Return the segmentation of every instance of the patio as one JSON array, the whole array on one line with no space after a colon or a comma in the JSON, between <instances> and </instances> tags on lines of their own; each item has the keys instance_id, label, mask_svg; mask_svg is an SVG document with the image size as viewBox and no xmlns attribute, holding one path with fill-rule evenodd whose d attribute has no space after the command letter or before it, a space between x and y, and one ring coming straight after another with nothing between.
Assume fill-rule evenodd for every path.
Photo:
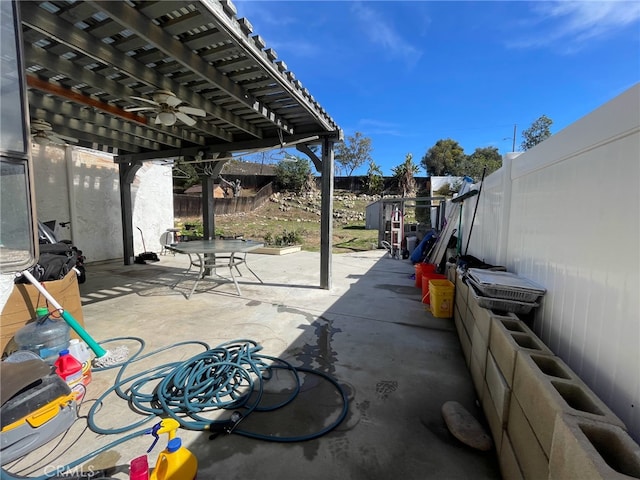
<instances>
[{"instance_id":1,"label":"patio","mask_svg":"<svg viewBox=\"0 0 640 480\"><path fill-rule=\"evenodd\" d=\"M458 442L447 429L440 413L443 402L456 399L478 418L483 418L461 350L453 321L435 318L426 311L411 277L414 270L409 261L391 259L383 250L333 256L333 289L319 288L318 253L301 252L283 257L249 253L251 266L265 283L260 284L242 265L241 296L237 296L233 284L203 281L190 299L186 299L192 280L185 280L172 289L189 263L185 255L164 255L158 263L124 266L120 262L89 265L87 283L80 285L86 329L98 341L116 337L141 337L146 343L144 354L180 342L198 340L214 347L231 339L251 339L263 347L262 353L286 359L295 366L316 369L337 379L350 399L349 412L340 426L322 437L304 442L274 443L236 435L222 435L210 442L208 432L179 430L178 435L199 460L198 479L283 479L500 478L495 451L479 452ZM342 405L332 386L305 373L300 394L292 404L273 413L254 414L240 423L242 429L280 436L305 435L323 428L336 418ZM156 421L117 435L97 435L86 428L86 419L79 419L60 443L53 442L8 467L12 473L35 475L70 462L133 431L151 427ZM115 478L128 478L128 461L146 452L154 438L146 434L116 447L85 463L93 469L116 465ZM128 425L143 418L131 411L127 402L111 394L93 419L101 427L107 429ZM183 361L204 350L201 345L189 344L170 348L130 365L127 375L164 363ZM86 415L95 399L112 386L118 370L95 372L79 414ZM148 456L151 467L167 442L164 435ZM120 340L107 344L108 349L124 344L135 352L136 342ZM277 381L286 382L286 375L277 374Z\"/></svg>"}]
</instances>

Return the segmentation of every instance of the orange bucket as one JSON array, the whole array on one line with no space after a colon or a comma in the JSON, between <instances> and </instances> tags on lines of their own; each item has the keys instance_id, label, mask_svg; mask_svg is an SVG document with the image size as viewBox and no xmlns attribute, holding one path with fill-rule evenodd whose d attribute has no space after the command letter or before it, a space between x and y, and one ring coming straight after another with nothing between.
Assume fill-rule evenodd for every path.
<instances>
[{"instance_id":1,"label":"orange bucket","mask_svg":"<svg viewBox=\"0 0 640 480\"><path fill-rule=\"evenodd\" d=\"M424 263L425 262L415 263L415 287L422 289L422 278L424 273L434 272L436 267L434 264Z\"/></svg>"},{"instance_id":2,"label":"orange bucket","mask_svg":"<svg viewBox=\"0 0 640 480\"><path fill-rule=\"evenodd\" d=\"M446 275L436 273L432 271L430 272L425 272L423 271L421 287L422 295L422 303L430 305L430 293L429 280L436 279L447 279Z\"/></svg>"},{"instance_id":3,"label":"orange bucket","mask_svg":"<svg viewBox=\"0 0 640 480\"><path fill-rule=\"evenodd\" d=\"M421 263L416 263L416 288L422 289L422 276L426 273L432 273L436 271L436 266L432 263L419 262Z\"/></svg>"}]
</instances>

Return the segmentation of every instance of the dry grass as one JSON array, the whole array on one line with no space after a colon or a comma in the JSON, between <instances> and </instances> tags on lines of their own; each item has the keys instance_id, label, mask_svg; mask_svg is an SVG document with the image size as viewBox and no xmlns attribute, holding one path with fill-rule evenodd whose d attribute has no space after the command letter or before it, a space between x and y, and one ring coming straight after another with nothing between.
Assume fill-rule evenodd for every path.
<instances>
[{"instance_id":1,"label":"dry grass","mask_svg":"<svg viewBox=\"0 0 640 480\"><path fill-rule=\"evenodd\" d=\"M305 203L288 202L286 210L282 208L281 204L269 201L252 212L216 216L216 233L230 236L241 235L247 238L262 240L268 232L273 236L282 235L284 231L298 233L302 239L302 249L310 251L320 251L320 217L316 210L306 208ZM375 249L377 245L378 234L377 230L365 230L365 220L344 222L334 219L333 228L333 253L342 253ZM350 195L348 200L343 201L337 194L334 203L334 211L365 212L365 207L372 200ZM177 225L200 221L200 219L185 218L176 220Z\"/></svg>"}]
</instances>

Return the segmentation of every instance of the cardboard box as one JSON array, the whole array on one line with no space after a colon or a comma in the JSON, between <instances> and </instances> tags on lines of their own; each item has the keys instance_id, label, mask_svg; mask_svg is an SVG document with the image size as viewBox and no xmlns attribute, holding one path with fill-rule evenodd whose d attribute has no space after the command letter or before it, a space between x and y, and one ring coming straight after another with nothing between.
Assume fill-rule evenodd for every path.
<instances>
[{"instance_id":1,"label":"cardboard box","mask_svg":"<svg viewBox=\"0 0 640 480\"><path fill-rule=\"evenodd\" d=\"M35 310L39 307L48 307L51 312L54 308L38 290L32 284L15 284L11 293L0 315L0 347L3 354L13 352L16 347L13 338L17 331L35 318ZM42 284L55 300L84 327L84 322L80 294L75 271L71 271L61 280L42 282ZM78 338L72 329L72 338ZM53 319L58 314L54 312Z\"/></svg>"}]
</instances>

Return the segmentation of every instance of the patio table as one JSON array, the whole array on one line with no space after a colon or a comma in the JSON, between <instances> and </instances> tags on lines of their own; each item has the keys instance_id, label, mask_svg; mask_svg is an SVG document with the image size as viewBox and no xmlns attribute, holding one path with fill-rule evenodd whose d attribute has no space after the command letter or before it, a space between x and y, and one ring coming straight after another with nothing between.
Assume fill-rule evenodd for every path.
<instances>
[{"instance_id":1,"label":"patio table","mask_svg":"<svg viewBox=\"0 0 640 480\"><path fill-rule=\"evenodd\" d=\"M237 266L244 264L251 273L262 283L263 282L247 263L245 254L265 245L261 242L241 239L212 239L210 240L198 240L168 245L166 248L177 253L186 254L189 258L189 267L185 272L184 277L188 276L193 266L199 269L194 285L186 298L189 299L197 287L199 281L219 268L229 268L230 274L238 295L241 295L240 289L232 269L235 268L239 275L243 276ZM175 288L180 280L172 287Z\"/></svg>"}]
</instances>

